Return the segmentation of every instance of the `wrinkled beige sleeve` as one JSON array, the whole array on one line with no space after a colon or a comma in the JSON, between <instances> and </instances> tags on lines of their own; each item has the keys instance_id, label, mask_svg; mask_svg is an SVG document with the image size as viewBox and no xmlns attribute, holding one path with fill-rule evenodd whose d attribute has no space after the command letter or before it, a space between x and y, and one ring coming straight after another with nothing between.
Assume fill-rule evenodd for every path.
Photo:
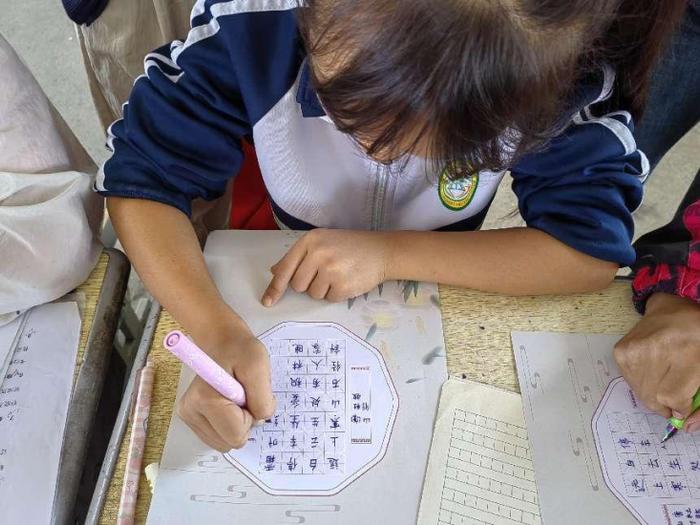
<instances>
[{"instance_id":1,"label":"wrinkled beige sleeve","mask_svg":"<svg viewBox=\"0 0 700 525\"><path fill-rule=\"evenodd\" d=\"M14 316L17 312L60 297L82 283L93 269L101 250L98 237L103 215L103 200L91 190L95 167L70 130L52 106L31 73L4 39L0 36L0 164L0 324Z\"/></svg>"}]
</instances>

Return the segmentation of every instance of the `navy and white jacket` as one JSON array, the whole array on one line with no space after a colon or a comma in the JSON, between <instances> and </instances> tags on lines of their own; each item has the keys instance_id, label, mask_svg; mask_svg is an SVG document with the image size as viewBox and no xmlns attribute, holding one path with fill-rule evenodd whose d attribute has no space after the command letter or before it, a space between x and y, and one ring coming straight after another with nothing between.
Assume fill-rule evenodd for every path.
<instances>
[{"instance_id":1,"label":"navy and white jacket","mask_svg":"<svg viewBox=\"0 0 700 525\"><path fill-rule=\"evenodd\" d=\"M471 230L479 228L505 172L484 171L472 177L467 185L455 188L436 184L439 176L420 158L411 158L399 168L374 163L350 138L339 131L325 114L313 88L295 18L296 0L199 0L191 13L192 28L185 42L176 41L146 56L146 74L137 79L122 118L110 127L108 141L113 154L99 172L95 188L103 195L150 199L171 205L189 215L193 198L215 199L223 193L229 180L237 174L242 161L241 138L252 138L277 221L284 227L304 229L313 227L396 230ZM532 154L511 167L513 187L528 226L542 230L574 248L594 257L627 265L634 261L632 212L642 199L642 182L648 171L646 157L635 148L630 113L609 107L615 72L602 66L600 74L579 86L580 99L566 119L567 125L545 150Z\"/></svg>"}]
</instances>

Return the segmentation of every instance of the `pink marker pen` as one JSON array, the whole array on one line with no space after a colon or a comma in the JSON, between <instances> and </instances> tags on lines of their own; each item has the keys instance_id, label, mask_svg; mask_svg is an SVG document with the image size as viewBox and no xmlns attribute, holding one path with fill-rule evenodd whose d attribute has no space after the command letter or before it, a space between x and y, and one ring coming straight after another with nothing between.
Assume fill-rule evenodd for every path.
<instances>
[{"instance_id":1,"label":"pink marker pen","mask_svg":"<svg viewBox=\"0 0 700 525\"><path fill-rule=\"evenodd\" d=\"M202 379L223 396L242 407L246 402L245 392L241 384L229 373L222 368L192 341L180 331L175 330L169 333L164 340L164 347L190 368Z\"/></svg>"}]
</instances>

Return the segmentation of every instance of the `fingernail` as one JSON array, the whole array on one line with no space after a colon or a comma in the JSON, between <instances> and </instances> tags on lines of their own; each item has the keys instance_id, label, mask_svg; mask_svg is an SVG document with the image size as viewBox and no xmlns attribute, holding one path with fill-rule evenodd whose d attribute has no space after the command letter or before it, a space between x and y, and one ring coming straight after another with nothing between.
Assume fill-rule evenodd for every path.
<instances>
[{"instance_id":1,"label":"fingernail","mask_svg":"<svg viewBox=\"0 0 700 525\"><path fill-rule=\"evenodd\" d=\"M272 304L272 299L271 297L266 295L267 296L264 296L262 300L262 304L266 307L270 307Z\"/></svg>"},{"instance_id":2,"label":"fingernail","mask_svg":"<svg viewBox=\"0 0 700 525\"><path fill-rule=\"evenodd\" d=\"M672 410L672 416L677 419L683 419L684 417L682 414L674 410L673 412Z\"/></svg>"},{"instance_id":3,"label":"fingernail","mask_svg":"<svg viewBox=\"0 0 700 525\"><path fill-rule=\"evenodd\" d=\"M262 426L265 422L267 420L263 419L261 419L254 422L253 427L255 427Z\"/></svg>"}]
</instances>

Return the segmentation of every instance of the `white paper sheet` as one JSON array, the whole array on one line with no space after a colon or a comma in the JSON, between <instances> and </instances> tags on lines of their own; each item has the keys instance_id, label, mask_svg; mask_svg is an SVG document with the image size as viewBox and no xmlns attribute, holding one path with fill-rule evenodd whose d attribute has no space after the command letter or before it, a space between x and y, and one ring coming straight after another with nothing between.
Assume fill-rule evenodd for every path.
<instances>
[{"instance_id":1,"label":"white paper sheet","mask_svg":"<svg viewBox=\"0 0 700 525\"><path fill-rule=\"evenodd\" d=\"M451 378L443 386L431 448L428 468L421 503L418 524L425 525L540 524L533 465L530 455L520 395L478 383Z\"/></svg>"},{"instance_id":2,"label":"white paper sheet","mask_svg":"<svg viewBox=\"0 0 700 525\"><path fill-rule=\"evenodd\" d=\"M72 387L75 360L79 342L81 320L76 302L42 305L29 311L21 336L15 346L9 369L0 388L0 506L3 523L48 523L51 517L66 418Z\"/></svg>"},{"instance_id":3,"label":"white paper sheet","mask_svg":"<svg viewBox=\"0 0 700 525\"><path fill-rule=\"evenodd\" d=\"M361 339L335 323L282 323L259 337L270 353L272 370L272 386L278 404L274 416L253 430L247 446L224 455L267 493L278 495L334 495L382 460L388 446L398 407L397 394L381 354Z\"/></svg>"},{"instance_id":4,"label":"white paper sheet","mask_svg":"<svg viewBox=\"0 0 700 525\"><path fill-rule=\"evenodd\" d=\"M221 454L204 446L177 416L172 418L148 519L151 524L222 523L255 523L261 525L284 523L304 523L308 525L355 525L359 523L382 523L386 525L415 524L440 386L447 377L437 290L435 285L390 282L366 296L340 304L320 302L290 291L275 308L267 309L260 304L260 298L270 279L269 269L286 251L297 237L293 232L227 232L212 233L207 243L205 254L208 266L225 300L243 316L256 334L263 334L284 321L336 323L373 347L381 356L398 395L398 409L386 450L378 462L334 495L318 496L271 495L259 486L260 480L239 470ZM180 396L193 376L186 369L180 379ZM379 406L371 402L372 419ZM348 416L352 417L353 405L347 405ZM376 385L373 376L370 389Z\"/></svg>"},{"instance_id":5,"label":"white paper sheet","mask_svg":"<svg viewBox=\"0 0 700 525\"><path fill-rule=\"evenodd\" d=\"M26 319L26 315L22 315L17 317L6 325L0 326L0 386L2 381L7 372L17 340L20 337L22 328Z\"/></svg>"},{"instance_id":6,"label":"white paper sheet","mask_svg":"<svg viewBox=\"0 0 700 525\"><path fill-rule=\"evenodd\" d=\"M621 336L514 332L512 336L534 463L543 522L547 524L567 523L572 525L598 523L632 524L636 523L682 525L692 524L696 513L700 516L700 497L693 484L700 490L700 478L692 467L699 461L700 436L678 435L662 447L660 443L665 427L664 420L643 408L622 379L613 359L613 346Z\"/></svg>"}]
</instances>

